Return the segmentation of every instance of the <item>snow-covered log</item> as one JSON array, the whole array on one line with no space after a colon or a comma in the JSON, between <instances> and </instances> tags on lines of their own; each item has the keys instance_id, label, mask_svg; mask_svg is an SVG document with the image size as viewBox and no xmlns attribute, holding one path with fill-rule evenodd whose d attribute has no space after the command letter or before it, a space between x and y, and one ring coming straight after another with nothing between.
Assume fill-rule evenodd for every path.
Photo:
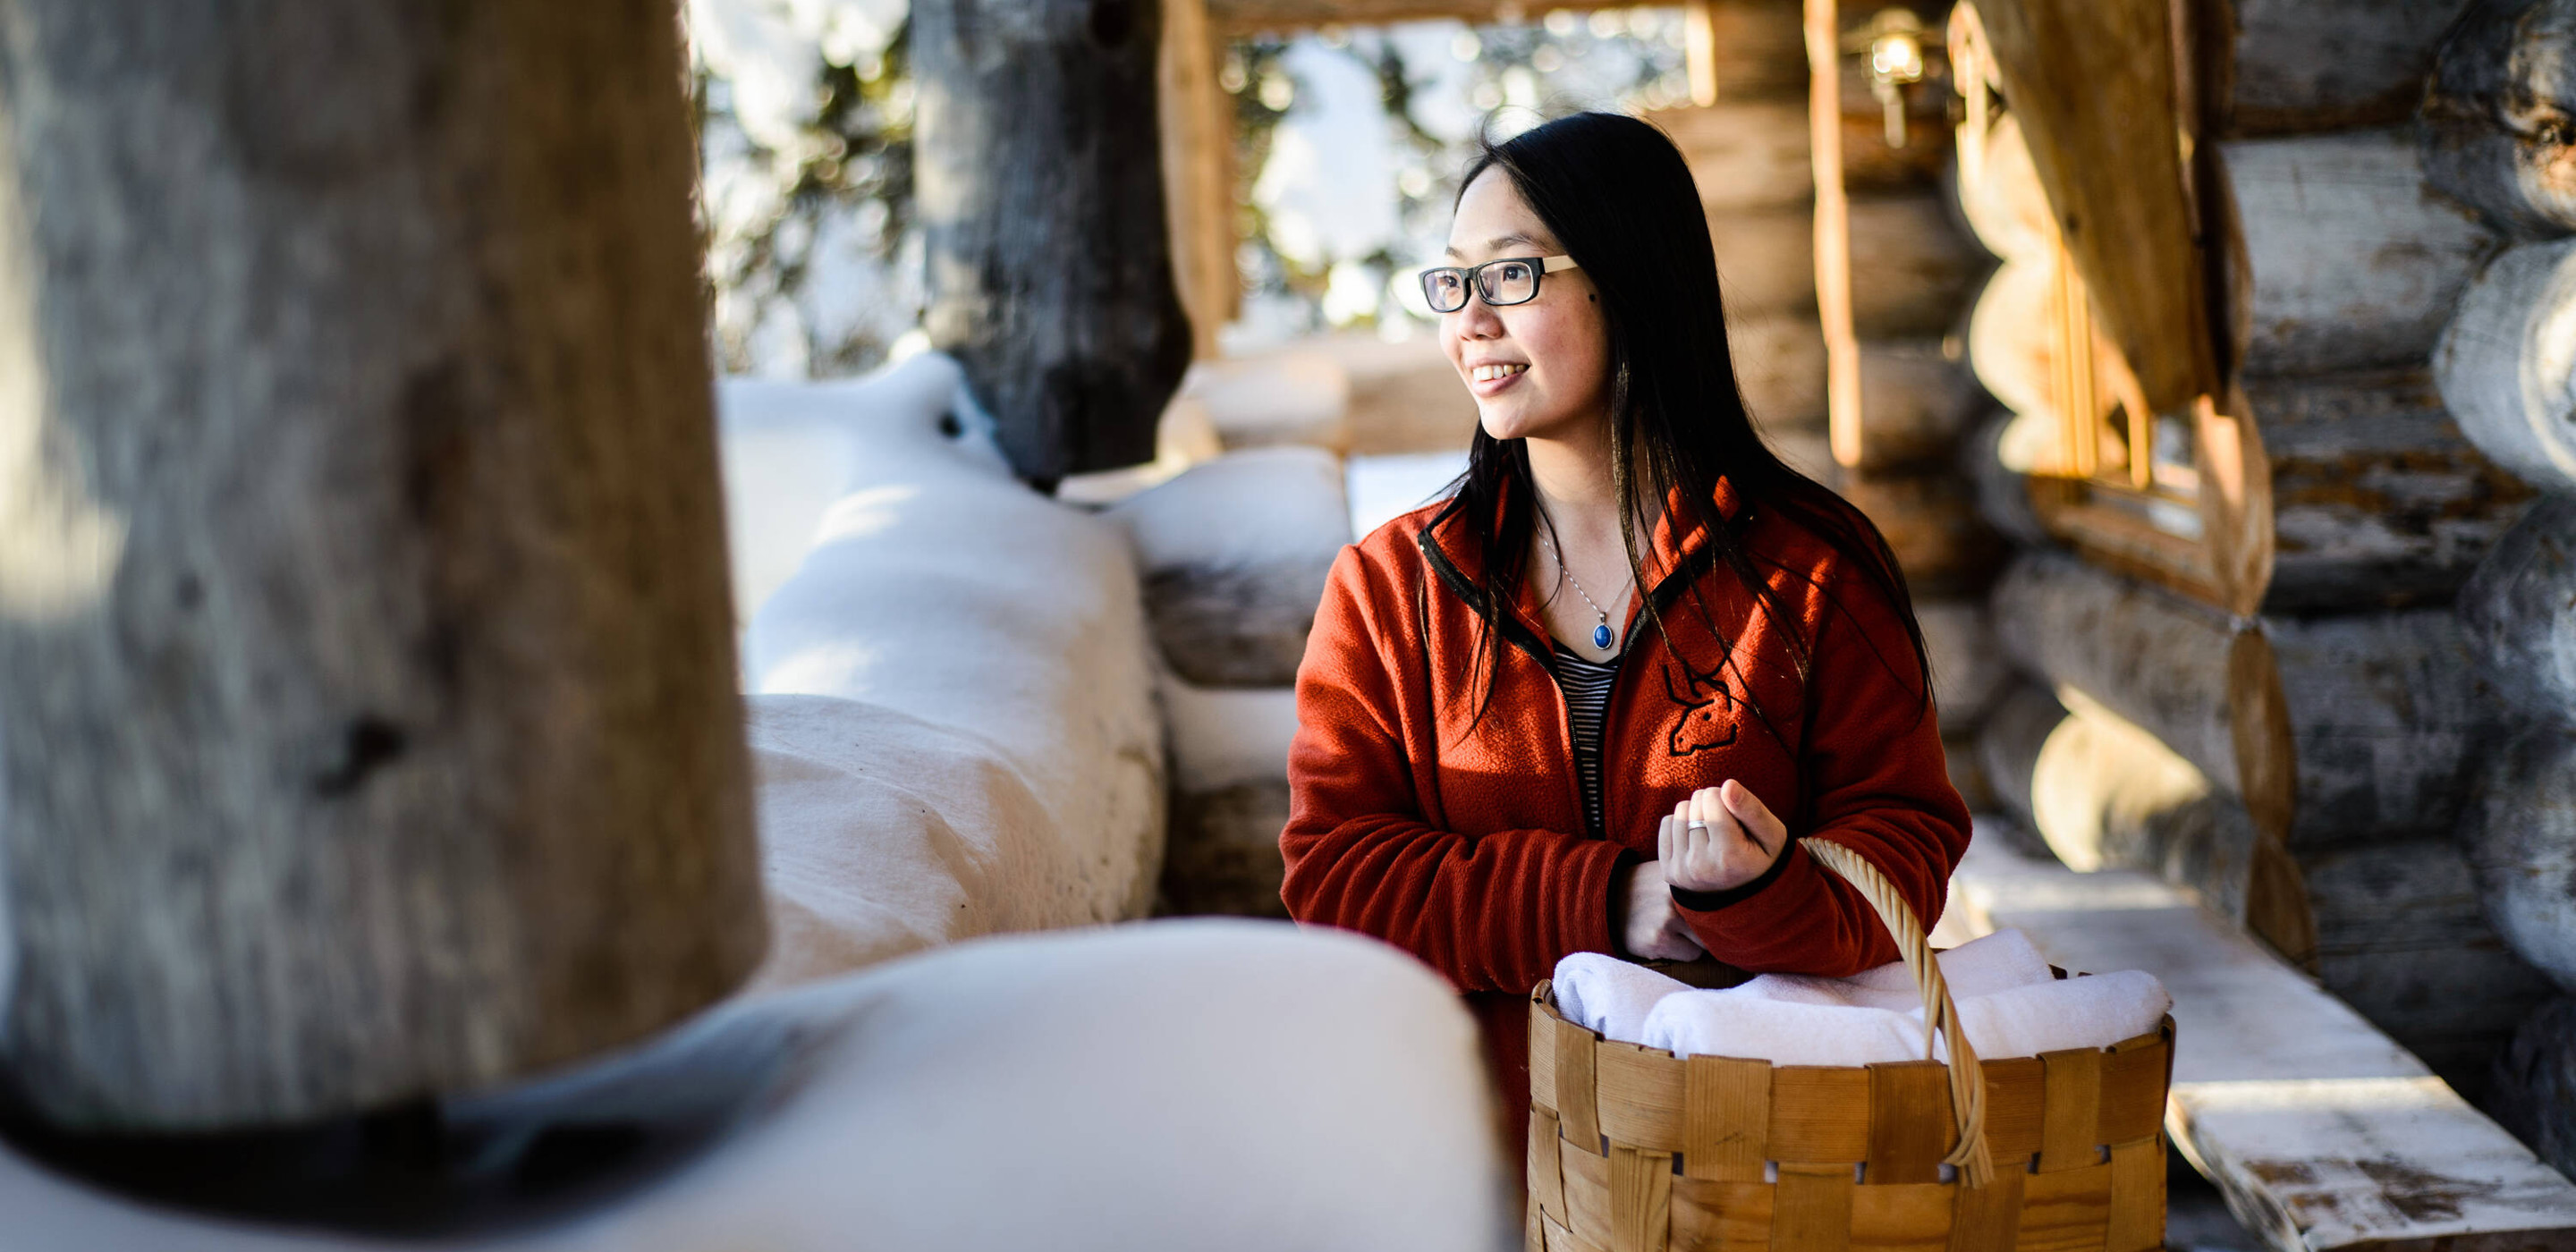
<instances>
[{"instance_id":1,"label":"snow-covered log","mask_svg":"<svg viewBox=\"0 0 2576 1252\"><path fill-rule=\"evenodd\" d=\"M2077 690L2149 731L2247 806L2262 830L2282 836L2292 849L2393 838L2452 826L2473 750L2495 731L2497 697L2470 660L2464 635L2448 608L2315 618L2266 617L2253 629L2238 630L2223 614L2059 554L2034 552L2020 556L1996 587L1992 608L2008 654L2026 671Z\"/></svg>"},{"instance_id":2,"label":"snow-covered log","mask_svg":"<svg viewBox=\"0 0 2576 1252\"><path fill-rule=\"evenodd\" d=\"M2463 812L2458 838L2475 868L2488 912L2498 930L2521 955L2569 990L2576 990L2576 732L2557 722L2529 726L2500 748L2484 754L2474 798Z\"/></svg>"},{"instance_id":3,"label":"snow-covered log","mask_svg":"<svg viewBox=\"0 0 2576 1252\"><path fill-rule=\"evenodd\" d=\"M1324 448L1338 455L1350 451L1353 427L1348 413L1354 393L1347 369L1328 352L1299 348L1258 356L1202 362L1188 371L1181 393L1204 407L1223 445L1229 449L1300 445Z\"/></svg>"},{"instance_id":4,"label":"snow-covered log","mask_svg":"<svg viewBox=\"0 0 2576 1252\"><path fill-rule=\"evenodd\" d=\"M2576 78L2570 75L2571 56L2576 56L2576 5L2563 0L2517 0L2475 4L2441 45L2438 70L2423 97L2423 143L2427 176L2444 192L2484 211L2495 223L2524 237L2549 238L2576 230L2576 135L2568 121L2576 107Z\"/></svg>"},{"instance_id":5,"label":"snow-covered log","mask_svg":"<svg viewBox=\"0 0 2576 1252\"><path fill-rule=\"evenodd\" d=\"M0 26L0 567L0 795L2 1068L29 1116L96 1129L198 1129L317 1119L507 1080L628 1043L724 996L759 960L763 931L728 615L683 76L673 11L651 5L463 0L437 7L279 0L253 12L192 0L27 0Z\"/></svg>"},{"instance_id":6,"label":"snow-covered log","mask_svg":"<svg viewBox=\"0 0 2576 1252\"><path fill-rule=\"evenodd\" d=\"M2545 491L2576 490L2576 315L2576 239L2521 245L2496 258L2466 290L2433 358L2440 394L2465 435L2494 461Z\"/></svg>"},{"instance_id":7,"label":"snow-covered log","mask_svg":"<svg viewBox=\"0 0 2576 1252\"><path fill-rule=\"evenodd\" d=\"M977 1252L1233 1249L1237 1252L1496 1252L1519 1228L1507 1194L1518 1146L1498 1143L1475 1025L1445 982L1396 950L1353 936L1254 922L1201 920L966 943L786 994L737 1001L639 1052L532 1086L441 1104L425 1134L381 1151L413 1186L435 1178L481 1204L437 1214L453 1252L838 1252L855 1246ZM312 1230L330 1218L400 1230L383 1211L350 1218L345 1179L367 1154L354 1133L318 1142L309 1176L327 1179L249 1219L205 1217L125 1199L61 1176L15 1148L0 1146L0 1202L13 1248L181 1252L371 1252L394 1245L381 1236ZM432 1151L470 1162L433 1170L414 1163ZM206 1197L218 1207L245 1204L237 1190Z\"/></svg>"},{"instance_id":8,"label":"snow-covered log","mask_svg":"<svg viewBox=\"0 0 2576 1252\"><path fill-rule=\"evenodd\" d=\"M761 606L744 638L772 904L781 928L765 978L772 984L821 977L907 950L1002 928L1057 926L1135 917L1146 911L1159 867L1165 803L1162 734L1152 699L1148 637L1133 556L1117 525L1036 495L1015 481L963 397L957 365L931 353L860 384L729 383L727 409L765 408L771 421L837 425L843 488L798 572Z\"/></svg>"},{"instance_id":9,"label":"snow-covered log","mask_svg":"<svg viewBox=\"0 0 2576 1252\"><path fill-rule=\"evenodd\" d=\"M1147 613L1164 658L1180 676L1191 683L1232 688L1292 685L1332 563L1352 539L1341 462L1329 452L1310 447L1278 447L1233 453L1202 464L1109 510L1133 541L1141 568Z\"/></svg>"},{"instance_id":10,"label":"snow-covered log","mask_svg":"<svg viewBox=\"0 0 2576 1252\"><path fill-rule=\"evenodd\" d=\"M2541 499L2487 556L2458 596L2457 610L2472 647L2495 689L2529 716L2576 725L2576 596L2576 499L2555 495Z\"/></svg>"},{"instance_id":11,"label":"snow-covered log","mask_svg":"<svg viewBox=\"0 0 2576 1252\"><path fill-rule=\"evenodd\" d=\"M2438 603L2448 599L2483 555L2528 507L2531 492L2466 440L2423 370L2252 380L2245 386L2270 469L2275 558L2264 611L2304 613Z\"/></svg>"},{"instance_id":12,"label":"snow-covered log","mask_svg":"<svg viewBox=\"0 0 2576 1252\"><path fill-rule=\"evenodd\" d=\"M1192 357L1192 331L1176 290L1158 124L1161 9L1156 0L924 0L910 8L909 50L919 101L913 157L930 295L924 323L933 344L960 359L984 408L997 419L997 440L1020 476L1048 486L1069 474L1112 469L1153 460L1157 420Z\"/></svg>"},{"instance_id":13,"label":"snow-covered log","mask_svg":"<svg viewBox=\"0 0 2576 1252\"><path fill-rule=\"evenodd\" d=\"M2246 374L2300 374L2417 365L2428 357L2464 286L2498 241L2467 209L2428 188L2410 130L2392 129L2238 141L2224 145L2224 160L2234 191L2250 273L2249 334L2243 361Z\"/></svg>"},{"instance_id":14,"label":"snow-covered log","mask_svg":"<svg viewBox=\"0 0 2576 1252\"><path fill-rule=\"evenodd\" d=\"M1294 687L1219 689L1167 677L1158 687L1172 751L1172 820L1157 910L1164 913L1285 917L1280 891L1284 871L1279 838L1288 821L1290 799L1285 762L1297 726Z\"/></svg>"}]
</instances>

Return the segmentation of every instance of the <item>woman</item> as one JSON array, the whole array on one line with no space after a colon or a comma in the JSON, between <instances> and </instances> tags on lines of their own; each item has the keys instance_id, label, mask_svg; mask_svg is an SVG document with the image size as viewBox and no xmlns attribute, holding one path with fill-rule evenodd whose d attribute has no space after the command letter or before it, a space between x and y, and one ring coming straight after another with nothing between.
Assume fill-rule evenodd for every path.
<instances>
[{"instance_id":1,"label":"woman","mask_svg":"<svg viewBox=\"0 0 2576 1252\"><path fill-rule=\"evenodd\" d=\"M1589 951L1838 976L1898 959L1892 941L1862 898L1793 844L1817 836L1854 848L1890 877L1929 925L1969 836L1968 812L1947 779L1921 641L1901 574L1873 526L1831 492L1784 466L1755 433L1734 380L1708 228L1684 160L1660 131L1629 117L1579 113L1486 148L1458 196L1447 265L1425 274L1446 351L1480 408L1468 469L1446 500L1388 523L1339 556L1300 667L1283 898L1296 919L1369 932L1411 950L1472 996L1511 1102L1526 1099L1524 995L1567 953Z\"/></svg>"}]
</instances>

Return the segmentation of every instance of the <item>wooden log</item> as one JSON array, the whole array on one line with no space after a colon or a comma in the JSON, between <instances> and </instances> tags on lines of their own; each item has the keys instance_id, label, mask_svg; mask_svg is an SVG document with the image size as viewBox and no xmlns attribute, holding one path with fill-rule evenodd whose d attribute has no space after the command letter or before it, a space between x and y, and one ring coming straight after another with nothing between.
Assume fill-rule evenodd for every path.
<instances>
[{"instance_id":1,"label":"wooden log","mask_svg":"<svg viewBox=\"0 0 2576 1252\"><path fill-rule=\"evenodd\" d=\"M2498 1059L2485 1106L2494 1112L2497 1122L2531 1147L2541 1160L2563 1173L2576 1172L2576 999L2561 997L2540 1007L2518 1028L2506 1054Z\"/></svg>"},{"instance_id":2,"label":"wooden log","mask_svg":"<svg viewBox=\"0 0 2576 1252\"><path fill-rule=\"evenodd\" d=\"M2446 608L2314 618L2268 617L2243 630L2218 613L2060 555L2030 552L2017 560L1995 588L1995 615L2008 652L2023 669L2079 691L2151 732L2245 804L2260 828L2296 851L2410 836L2454 824L2474 749L2495 732L2497 696L2471 663L2460 625Z\"/></svg>"},{"instance_id":3,"label":"wooden log","mask_svg":"<svg viewBox=\"0 0 2576 1252\"><path fill-rule=\"evenodd\" d=\"M1982 592L2006 555L2005 544L1979 517L1972 488L1945 468L1941 473L1880 475L1844 474L1839 490L1881 530L1916 595L1941 597Z\"/></svg>"},{"instance_id":4,"label":"wooden log","mask_svg":"<svg viewBox=\"0 0 2576 1252\"><path fill-rule=\"evenodd\" d=\"M1713 217L1734 212L1802 208L1812 202L1814 187L1805 107L1800 100L1725 101L1709 107L1663 110L1647 114L1646 119L1662 127L1684 155L1705 208Z\"/></svg>"},{"instance_id":5,"label":"wooden log","mask_svg":"<svg viewBox=\"0 0 2576 1252\"><path fill-rule=\"evenodd\" d=\"M1791 313L1730 318L1728 331L1730 351L1746 406L1764 430L1824 428L1827 418L1825 345L1813 317Z\"/></svg>"},{"instance_id":6,"label":"wooden log","mask_svg":"<svg viewBox=\"0 0 2576 1252\"><path fill-rule=\"evenodd\" d=\"M1171 825L1156 911L1162 914L1217 914L1285 918L1280 892L1285 867L1278 842L1291 810L1285 760L1297 726L1293 687L1213 689L1174 679L1161 683L1160 696L1172 749Z\"/></svg>"},{"instance_id":7,"label":"wooden log","mask_svg":"<svg viewBox=\"0 0 2576 1252\"><path fill-rule=\"evenodd\" d=\"M2078 870L2143 869L2191 892L2206 908L2246 926L2287 958L2306 965L2315 955L2317 930L2310 899L2297 864L2258 831L2244 807L2155 737L2071 688L2062 689L2069 707L2037 688L2025 687L2009 699L1980 736L1979 751L1995 793L2014 817L2039 835L2058 858Z\"/></svg>"},{"instance_id":8,"label":"wooden log","mask_svg":"<svg viewBox=\"0 0 2576 1252\"><path fill-rule=\"evenodd\" d=\"M2006 113L1990 125L1978 146L1980 160L1961 163L1958 195L1962 213L1978 239L1991 253L2007 261L2046 261L2056 254L2058 232L2017 116ZM1959 140L1964 144L1974 142L1963 127Z\"/></svg>"},{"instance_id":9,"label":"wooden log","mask_svg":"<svg viewBox=\"0 0 2576 1252\"><path fill-rule=\"evenodd\" d=\"M758 962L764 939L734 656L690 188L695 174L672 14L649 5L460 3L439 11L288 0L244 16L222 4L36 0L15 6L0 51L0 329L0 626L2 949L15 964L0 1070L37 1114L67 1129L189 1129L292 1122L491 1084L627 1043L721 998Z\"/></svg>"},{"instance_id":10,"label":"wooden log","mask_svg":"<svg viewBox=\"0 0 2576 1252\"><path fill-rule=\"evenodd\" d=\"M2025 447L2031 432L2045 433L2034 420L2000 412L1989 415L1961 445L1962 474L1974 485L1979 515L2010 541L2024 546L2042 546L2053 542L2031 498L2027 473L2032 461Z\"/></svg>"},{"instance_id":11,"label":"wooden log","mask_svg":"<svg viewBox=\"0 0 2576 1252\"><path fill-rule=\"evenodd\" d=\"M2433 357L2433 367L2443 400L2466 436L2495 462L2547 492L2576 489L2576 357L2563 348L2567 310L2576 307L2576 239L2521 245L2499 256L2467 287Z\"/></svg>"},{"instance_id":12,"label":"wooden log","mask_svg":"<svg viewBox=\"0 0 2576 1252\"><path fill-rule=\"evenodd\" d=\"M1191 356L1191 326L1175 291L1157 118L1161 5L1153 0L931 0L911 10L910 45L919 97L915 157L930 295L924 322L932 343L964 363L974 394L998 424L998 441L1021 477L1049 487L1064 476L1151 461L1156 423Z\"/></svg>"},{"instance_id":13,"label":"wooden log","mask_svg":"<svg viewBox=\"0 0 2576 1252\"><path fill-rule=\"evenodd\" d=\"M1812 216L1802 209L1712 216L1710 226L1726 312L1731 318L1753 318L1812 313L1818 306Z\"/></svg>"},{"instance_id":14,"label":"wooden log","mask_svg":"<svg viewBox=\"0 0 2576 1252\"><path fill-rule=\"evenodd\" d=\"M2263 435L2270 470L2275 551L2273 573L2262 607L2269 613L2309 613L2447 602L2482 557L2527 508L2532 492L2498 468L2463 437L2423 370L2250 380L2246 390Z\"/></svg>"},{"instance_id":15,"label":"wooden log","mask_svg":"<svg viewBox=\"0 0 2576 1252\"><path fill-rule=\"evenodd\" d=\"M2057 420L2057 381L2060 365L2057 263L2052 258L2010 260L1995 270L1978 296L1969 321L1966 350L1971 368L1984 389L2012 413L2033 415L2053 425Z\"/></svg>"},{"instance_id":16,"label":"wooden log","mask_svg":"<svg viewBox=\"0 0 2576 1252\"><path fill-rule=\"evenodd\" d=\"M1986 400L1964 363L1950 358L1941 340L1864 340L1859 343L1863 400L1863 424L1860 469L1869 474L1937 465L1946 472L1954 463L1960 439Z\"/></svg>"},{"instance_id":17,"label":"wooden log","mask_svg":"<svg viewBox=\"0 0 2576 1252\"><path fill-rule=\"evenodd\" d=\"M2568 607L2576 598L2576 500L2556 495L2539 500L2488 554L2459 594L2456 613L2495 690L2528 717L2576 724L2576 616Z\"/></svg>"},{"instance_id":18,"label":"wooden log","mask_svg":"<svg viewBox=\"0 0 2576 1252\"><path fill-rule=\"evenodd\" d=\"M2576 231L2576 126L2576 84L2568 81L2563 67L2576 46L2576 6L2561 0L2507 0L2473 5L2440 45L2438 69L2422 98L2424 162L2428 179L2443 192L2483 211L2496 225L2525 238L2549 238Z\"/></svg>"},{"instance_id":19,"label":"wooden log","mask_svg":"<svg viewBox=\"0 0 2576 1252\"><path fill-rule=\"evenodd\" d=\"M2445 29L2470 5L2463 0L2236 0L2233 6L2233 72L2230 76L2225 131L2232 136L2274 135L2400 124L2408 120L2423 97Z\"/></svg>"},{"instance_id":20,"label":"wooden log","mask_svg":"<svg viewBox=\"0 0 2576 1252\"><path fill-rule=\"evenodd\" d=\"M2249 278L2243 368L2247 375L2320 373L2381 367L2416 367L2426 360L2469 279L2496 247L2496 238L2464 207L2427 191L2419 155L2409 131L2393 129L2229 142L2223 155L2242 227Z\"/></svg>"},{"instance_id":21,"label":"wooden log","mask_svg":"<svg viewBox=\"0 0 2576 1252\"><path fill-rule=\"evenodd\" d=\"M1853 197L1848 212L1853 331L1861 338L1937 337L1953 330L1989 265L1981 250L1961 231L1938 195L1927 193L1885 197Z\"/></svg>"},{"instance_id":22,"label":"wooden log","mask_svg":"<svg viewBox=\"0 0 2576 1252\"><path fill-rule=\"evenodd\" d=\"M1921 598L1913 604L1931 663L1932 681L1945 737L1960 738L1972 732L1999 701L2011 679L2011 668L2003 656L1982 598Z\"/></svg>"},{"instance_id":23,"label":"wooden log","mask_svg":"<svg viewBox=\"0 0 2576 1252\"><path fill-rule=\"evenodd\" d=\"M2557 990L2498 935L2461 847L2441 831L2428 831L2421 838L2357 848L2308 850L2298 858L2317 926L2317 972L2325 985L2465 1094L2481 1095L2490 1072L2520 1022Z\"/></svg>"}]
</instances>

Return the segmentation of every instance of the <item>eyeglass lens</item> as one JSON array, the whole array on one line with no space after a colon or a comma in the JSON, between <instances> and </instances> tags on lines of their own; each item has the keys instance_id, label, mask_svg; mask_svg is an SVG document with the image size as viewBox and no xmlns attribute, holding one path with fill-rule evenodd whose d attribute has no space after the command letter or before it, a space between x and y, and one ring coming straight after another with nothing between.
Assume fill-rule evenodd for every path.
<instances>
[{"instance_id":1,"label":"eyeglass lens","mask_svg":"<svg viewBox=\"0 0 2576 1252\"><path fill-rule=\"evenodd\" d=\"M1426 298L1432 309L1440 313L1454 312L1464 307L1468 294L1468 284L1471 274L1476 288L1489 305L1504 306L1526 302L1535 296L1540 268L1527 260L1507 259L1468 269L1448 267L1426 271L1422 277Z\"/></svg>"}]
</instances>

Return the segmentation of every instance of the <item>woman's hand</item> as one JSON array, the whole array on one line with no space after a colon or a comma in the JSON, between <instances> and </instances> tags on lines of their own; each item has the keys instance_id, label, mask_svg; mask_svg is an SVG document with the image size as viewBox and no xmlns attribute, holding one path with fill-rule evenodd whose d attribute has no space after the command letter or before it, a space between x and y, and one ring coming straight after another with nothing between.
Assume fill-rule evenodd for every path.
<instances>
[{"instance_id":1,"label":"woman's hand","mask_svg":"<svg viewBox=\"0 0 2576 1252\"><path fill-rule=\"evenodd\" d=\"M1785 851L1789 840L1785 826L1742 784L1731 779L1719 787L1699 789L1665 821L1659 838L1659 862L1668 885L1690 891L1723 891L1742 886L1761 876Z\"/></svg>"},{"instance_id":2,"label":"woman's hand","mask_svg":"<svg viewBox=\"0 0 2576 1252\"><path fill-rule=\"evenodd\" d=\"M1663 874L1655 861L1633 865L1628 871L1622 898L1627 901L1622 945L1632 956L1652 960L1693 960L1705 954L1676 910Z\"/></svg>"}]
</instances>

